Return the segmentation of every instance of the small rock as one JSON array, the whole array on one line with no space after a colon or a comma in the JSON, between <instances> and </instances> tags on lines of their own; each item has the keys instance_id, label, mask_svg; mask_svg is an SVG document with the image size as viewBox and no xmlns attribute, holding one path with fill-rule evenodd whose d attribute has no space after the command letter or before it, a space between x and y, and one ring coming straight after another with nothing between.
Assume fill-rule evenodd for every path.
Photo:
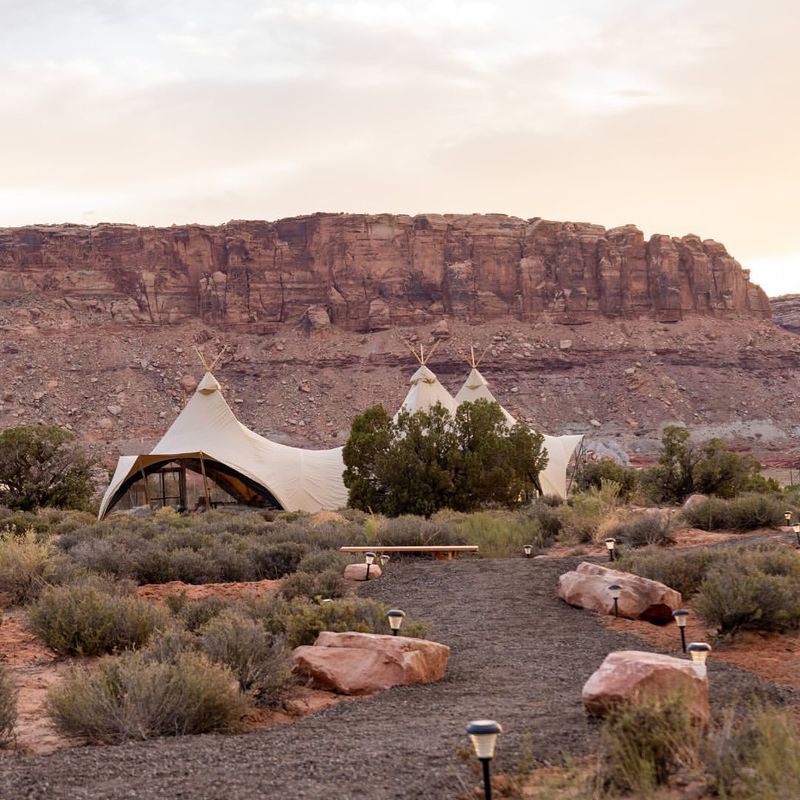
<instances>
[{"instance_id":1,"label":"small rock","mask_svg":"<svg viewBox=\"0 0 800 800\"><path fill-rule=\"evenodd\" d=\"M572 348L573 344L572 340L568 339L564 339L559 341L559 349L563 351L564 350L568 350Z\"/></svg>"},{"instance_id":2,"label":"small rock","mask_svg":"<svg viewBox=\"0 0 800 800\"><path fill-rule=\"evenodd\" d=\"M450 338L450 333L448 324L446 319L443 319L432 329L431 334L435 340L444 340Z\"/></svg>"},{"instance_id":3,"label":"small rock","mask_svg":"<svg viewBox=\"0 0 800 800\"><path fill-rule=\"evenodd\" d=\"M108 412L114 416L118 416L122 411L122 407L118 405L110 405L106 407Z\"/></svg>"},{"instance_id":4,"label":"small rock","mask_svg":"<svg viewBox=\"0 0 800 800\"><path fill-rule=\"evenodd\" d=\"M601 422L596 419L592 418L594 419L590 419L589 424L593 427L597 428L601 427Z\"/></svg>"}]
</instances>

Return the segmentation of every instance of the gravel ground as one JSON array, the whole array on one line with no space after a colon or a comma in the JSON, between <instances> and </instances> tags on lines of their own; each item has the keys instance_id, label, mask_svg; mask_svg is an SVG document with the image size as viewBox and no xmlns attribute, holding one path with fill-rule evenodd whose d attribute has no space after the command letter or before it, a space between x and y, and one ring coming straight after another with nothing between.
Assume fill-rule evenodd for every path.
<instances>
[{"instance_id":1,"label":"gravel ground","mask_svg":"<svg viewBox=\"0 0 800 800\"><path fill-rule=\"evenodd\" d=\"M454 798L476 782L461 755L468 745L463 729L471 718L498 719L506 729L498 745L497 769L510 769L521 752L546 760L587 753L595 743L596 729L581 709L580 692L584 682L611 649L650 649L638 639L605 629L593 614L568 607L556 598L554 587L558 575L578 560L506 560L414 561L392 562L385 577L362 588L364 594L379 598L432 622L430 638L448 644L452 650L447 678L439 684L391 689L369 699L344 704L296 723L238 736L200 736L108 747L83 747L43 756L7 756L0 759L0 796L5 800L39 799L172 798L243 800L253 798ZM760 687L779 698L789 695L764 685L746 672L711 661L709 672L716 703L730 701Z\"/></svg>"}]
</instances>

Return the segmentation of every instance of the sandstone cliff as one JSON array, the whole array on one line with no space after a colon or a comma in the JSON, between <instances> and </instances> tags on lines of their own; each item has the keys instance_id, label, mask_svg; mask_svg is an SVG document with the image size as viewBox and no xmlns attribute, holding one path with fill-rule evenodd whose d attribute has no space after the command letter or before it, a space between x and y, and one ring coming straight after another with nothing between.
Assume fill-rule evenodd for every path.
<instances>
[{"instance_id":1,"label":"sandstone cliff","mask_svg":"<svg viewBox=\"0 0 800 800\"><path fill-rule=\"evenodd\" d=\"M771 306L774 319L777 324L789 330L796 332L800 332L800 295L796 294L791 294L769 299Z\"/></svg>"},{"instance_id":2,"label":"sandstone cliff","mask_svg":"<svg viewBox=\"0 0 800 800\"><path fill-rule=\"evenodd\" d=\"M597 319L648 316L670 323L692 314L770 317L769 299L721 244L694 236L679 238L656 235L647 240L634 225L607 230L599 225L528 220L500 215L367 215L317 214L272 222L234 221L217 227L195 225L158 228L115 224L40 226L0 230L0 302L0 325L31 324L36 327L64 327L88 319L125 325L168 325L195 319L219 327L257 333L274 333L281 323L304 322L313 327L331 323L345 330L364 331L425 322L446 315L475 322L511 316L523 321L542 319L579 324Z\"/></svg>"}]
</instances>

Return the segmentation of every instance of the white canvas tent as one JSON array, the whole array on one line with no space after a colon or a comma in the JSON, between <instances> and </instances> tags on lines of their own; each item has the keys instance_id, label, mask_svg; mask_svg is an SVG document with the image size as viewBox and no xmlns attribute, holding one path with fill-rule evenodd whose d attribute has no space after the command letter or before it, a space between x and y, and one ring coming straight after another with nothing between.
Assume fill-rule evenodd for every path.
<instances>
[{"instance_id":1,"label":"white canvas tent","mask_svg":"<svg viewBox=\"0 0 800 800\"><path fill-rule=\"evenodd\" d=\"M425 365L421 364L410 380L411 386L400 408L405 409L411 413L428 410L438 402L451 414L455 413L458 403L439 381L435 374Z\"/></svg>"},{"instance_id":2,"label":"white canvas tent","mask_svg":"<svg viewBox=\"0 0 800 800\"><path fill-rule=\"evenodd\" d=\"M556 495L562 498L567 497L567 467L571 458L583 439L582 435L571 435L555 437L544 434L544 446L548 455L548 466L538 475L542 491L546 495ZM457 404L483 399L492 402L498 402L489 389L488 383L478 370L474 354L471 363L472 368L466 381L455 397ZM515 424L516 420L507 410L499 405L509 425Z\"/></svg>"},{"instance_id":3,"label":"white canvas tent","mask_svg":"<svg viewBox=\"0 0 800 800\"><path fill-rule=\"evenodd\" d=\"M103 518L135 482L146 474L174 461L187 462L193 470L209 475L231 494L242 500L267 499L285 510L316 511L346 506L348 493L343 481L342 448L315 451L286 446L269 440L250 430L237 419L223 397L220 385L210 372L206 372L195 393L163 437L149 454L121 457L101 504L99 518Z\"/></svg>"}]
</instances>

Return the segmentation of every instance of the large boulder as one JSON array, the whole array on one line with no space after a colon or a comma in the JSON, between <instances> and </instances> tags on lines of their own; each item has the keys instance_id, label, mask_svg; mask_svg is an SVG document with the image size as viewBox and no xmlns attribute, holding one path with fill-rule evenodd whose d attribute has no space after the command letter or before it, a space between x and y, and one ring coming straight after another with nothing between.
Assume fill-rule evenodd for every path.
<instances>
[{"instance_id":1,"label":"large boulder","mask_svg":"<svg viewBox=\"0 0 800 800\"><path fill-rule=\"evenodd\" d=\"M345 580L358 581L372 580L381 577L382 573L380 566L374 563L369 566L369 570L367 573L367 564L363 562L360 563L350 564L345 567L344 576Z\"/></svg>"},{"instance_id":2,"label":"large boulder","mask_svg":"<svg viewBox=\"0 0 800 800\"><path fill-rule=\"evenodd\" d=\"M620 616L632 619L640 619L660 624L672 621L672 611L681 607L682 601L680 593L657 581L583 561L575 570L562 574L559 579L558 590L559 596L569 604L607 614L614 614L614 604L609 587L615 583L622 588L618 603Z\"/></svg>"},{"instance_id":3,"label":"large boulder","mask_svg":"<svg viewBox=\"0 0 800 800\"><path fill-rule=\"evenodd\" d=\"M365 694L395 686L439 681L444 675L449 655L449 647L435 642L400 636L350 632L338 633L325 631L319 635L313 646L300 646L293 651L293 660L297 671L309 677L318 686L349 695Z\"/></svg>"},{"instance_id":4,"label":"large boulder","mask_svg":"<svg viewBox=\"0 0 800 800\"><path fill-rule=\"evenodd\" d=\"M697 494L697 493L689 496L682 505L683 510L692 510L709 499L707 495L703 494Z\"/></svg>"},{"instance_id":5,"label":"large boulder","mask_svg":"<svg viewBox=\"0 0 800 800\"><path fill-rule=\"evenodd\" d=\"M691 661L666 655L639 651L621 651L610 653L598 669L590 676L582 690L583 703L589 713L602 716L612 709L626 703L634 703L638 701L665 699L671 695L679 694L687 705L692 717L704 723L709 719L708 681L704 669L700 669Z\"/></svg>"}]
</instances>

